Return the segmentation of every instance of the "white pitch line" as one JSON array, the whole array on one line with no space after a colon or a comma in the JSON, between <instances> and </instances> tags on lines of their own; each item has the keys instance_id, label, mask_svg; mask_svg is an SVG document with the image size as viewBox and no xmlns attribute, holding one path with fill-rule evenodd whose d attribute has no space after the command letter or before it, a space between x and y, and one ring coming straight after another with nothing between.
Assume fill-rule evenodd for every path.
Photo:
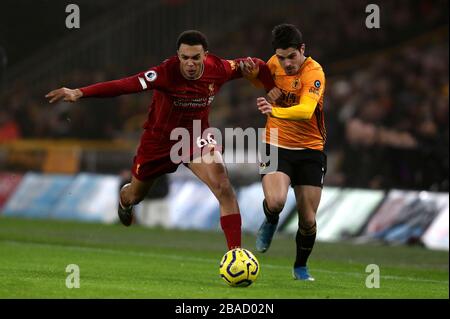
<instances>
[{"instance_id":1,"label":"white pitch line","mask_svg":"<svg viewBox=\"0 0 450 319\"><path fill-rule=\"evenodd\" d=\"M106 253L117 254L123 254L142 257L162 257L174 260L180 260L213 263L217 263L217 260L209 258L194 257L160 253L125 251L120 251L112 249L104 248L87 247L74 245L49 244L30 242L25 242L10 240L2 240L1 242L17 245L32 245L41 247L52 248L56 247L64 249L68 249L82 251L86 251ZM420 282L425 282L445 284L448 285L448 281L417 278L411 277L384 275L386 276L380 276L380 279L397 280ZM340 276L344 275L356 277L366 277L367 273L347 272L341 272L322 269L318 268L314 268L314 272L319 272L338 275ZM264 267L270 268L287 269L292 269L288 266L276 265L264 263Z\"/></svg>"}]
</instances>

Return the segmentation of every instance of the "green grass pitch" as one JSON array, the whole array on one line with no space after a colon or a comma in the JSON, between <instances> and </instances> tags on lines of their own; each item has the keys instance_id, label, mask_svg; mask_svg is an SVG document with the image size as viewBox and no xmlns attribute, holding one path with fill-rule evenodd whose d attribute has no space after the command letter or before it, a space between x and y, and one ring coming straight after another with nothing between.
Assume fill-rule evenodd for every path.
<instances>
[{"instance_id":1,"label":"green grass pitch","mask_svg":"<svg viewBox=\"0 0 450 319\"><path fill-rule=\"evenodd\" d=\"M253 235L243 235L243 247L255 253L260 262L261 272L256 282L248 288L232 288L227 286L219 276L218 264L225 251L225 240L222 232L207 232L155 229L134 226L127 228L120 225L108 225L72 222L18 219L1 217L0 222L0 298L144 298L157 299L162 298L211 299L276 298L291 299L326 298L449 298L449 275L448 252L431 251L418 247L394 247L317 242L308 264L316 282L300 282L292 279L291 272L295 251L294 238L277 234L269 251L264 254L256 253L254 246L255 239ZM71 263L80 267L80 288L70 289L66 288L66 267ZM378 264L380 271L380 288L366 288L366 268L367 264Z\"/></svg>"}]
</instances>

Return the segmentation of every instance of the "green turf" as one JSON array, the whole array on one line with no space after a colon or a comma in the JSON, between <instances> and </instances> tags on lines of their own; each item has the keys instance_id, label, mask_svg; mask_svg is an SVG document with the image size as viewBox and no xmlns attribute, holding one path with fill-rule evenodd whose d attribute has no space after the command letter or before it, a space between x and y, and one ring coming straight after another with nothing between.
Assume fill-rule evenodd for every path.
<instances>
[{"instance_id":1,"label":"green turf","mask_svg":"<svg viewBox=\"0 0 450 319\"><path fill-rule=\"evenodd\" d=\"M218 264L225 251L225 241L221 232L202 232L153 229L135 226L128 228L118 225L107 225L41 220L12 219L1 217L0 222L0 298L207 298L401 298L449 298L449 280L448 252L431 251L418 247L394 247L329 243L316 243L309 265L316 282L300 282L292 279L291 272L295 248L293 238L277 235L270 250L265 254L257 254L254 248L254 236L244 235L243 246L254 252L260 262L261 270L258 280L249 288L229 288L218 275ZM68 289L65 285L67 275L66 268L70 263L80 266L80 289ZM365 285L367 274L365 270L368 264L377 264L380 268L380 288L369 289Z\"/></svg>"}]
</instances>

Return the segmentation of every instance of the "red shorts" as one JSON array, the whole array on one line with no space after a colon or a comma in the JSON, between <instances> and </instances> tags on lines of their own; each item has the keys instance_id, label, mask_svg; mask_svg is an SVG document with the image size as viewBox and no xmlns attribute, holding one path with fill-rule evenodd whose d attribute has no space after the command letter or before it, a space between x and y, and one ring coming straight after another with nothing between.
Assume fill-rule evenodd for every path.
<instances>
[{"instance_id":1,"label":"red shorts","mask_svg":"<svg viewBox=\"0 0 450 319\"><path fill-rule=\"evenodd\" d=\"M184 156L180 156L174 159L171 153L173 147L176 143L166 143L167 147L161 147L161 144L157 145L150 143L146 143L145 139L141 139L141 142L138 148L137 153L133 160L132 173L135 178L141 181L148 181L156 178L162 175L175 172L180 164L186 165L190 162L194 161L201 156L216 151L222 152L222 147L219 145L213 143L215 143L214 139L210 139L207 143L194 143L194 147L191 146L189 153Z\"/></svg>"},{"instance_id":2,"label":"red shorts","mask_svg":"<svg viewBox=\"0 0 450 319\"><path fill-rule=\"evenodd\" d=\"M156 178L162 175L176 171L178 166L182 163L176 164L171 161L170 156L152 160L146 160L136 155L133 161L132 173L135 178L143 182Z\"/></svg>"}]
</instances>

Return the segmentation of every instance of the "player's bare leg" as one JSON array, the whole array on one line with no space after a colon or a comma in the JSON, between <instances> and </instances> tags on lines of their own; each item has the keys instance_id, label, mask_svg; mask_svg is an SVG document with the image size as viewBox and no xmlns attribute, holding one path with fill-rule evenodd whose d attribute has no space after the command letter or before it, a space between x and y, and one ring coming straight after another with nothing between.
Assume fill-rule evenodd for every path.
<instances>
[{"instance_id":1,"label":"player's bare leg","mask_svg":"<svg viewBox=\"0 0 450 319\"><path fill-rule=\"evenodd\" d=\"M195 175L208 186L219 202L220 208L220 218L221 226L225 234L229 250L230 249L241 246L241 219L240 212L236 196L228 177L227 171L222 159L222 155L219 152L216 151L202 155L204 160L200 163L191 162L188 166Z\"/></svg>"},{"instance_id":2,"label":"player's bare leg","mask_svg":"<svg viewBox=\"0 0 450 319\"><path fill-rule=\"evenodd\" d=\"M266 205L272 214L278 216L284 207L287 197L288 190L290 185L291 181L288 175L282 172L276 172L269 174L265 175L262 179L262 183L265 199Z\"/></svg>"},{"instance_id":3,"label":"player's bare leg","mask_svg":"<svg viewBox=\"0 0 450 319\"><path fill-rule=\"evenodd\" d=\"M265 221L263 222L258 231L256 241L256 249L260 252L265 252L269 248L278 224L279 219L279 215L283 209L285 204L290 183L291 183L289 176L282 172L276 172L274 173L268 174L263 177L262 181L265 198L263 202L263 210L266 217Z\"/></svg>"},{"instance_id":4,"label":"player's bare leg","mask_svg":"<svg viewBox=\"0 0 450 319\"><path fill-rule=\"evenodd\" d=\"M219 202L221 216L240 213L235 193L229 180L226 168L223 162L222 156L218 151L214 151L213 154L209 153L205 154L202 158L205 159L200 163L191 162L188 166L195 175L209 187Z\"/></svg>"},{"instance_id":5,"label":"player's bare leg","mask_svg":"<svg viewBox=\"0 0 450 319\"><path fill-rule=\"evenodd\" d=\"M133 176L130 183L126 184L121 188L119 197L118 214L120 221L126 226L130 226L133 220L133 206L137 204L143 200L147 194L154 182L154 180L150 180L145 182L140 181Z\"/></svg>"},{"instance_id":6,"label":"player's bare leg","mask_svg":"<svg viewBox=\"0 0 450 319\"><path fill-rule=\"evenodd\" d=\"M316 215L320 200L322 191L321 187L305 185L294 186L294 190L296 198L299 217L299 226L296 237L297 252L294 267L294 272L293 274L295 279L304 280L314 280L314 278L309 275L308 269L306 263L315 243L316 233Z\"/></svg>"}]
</instances>

